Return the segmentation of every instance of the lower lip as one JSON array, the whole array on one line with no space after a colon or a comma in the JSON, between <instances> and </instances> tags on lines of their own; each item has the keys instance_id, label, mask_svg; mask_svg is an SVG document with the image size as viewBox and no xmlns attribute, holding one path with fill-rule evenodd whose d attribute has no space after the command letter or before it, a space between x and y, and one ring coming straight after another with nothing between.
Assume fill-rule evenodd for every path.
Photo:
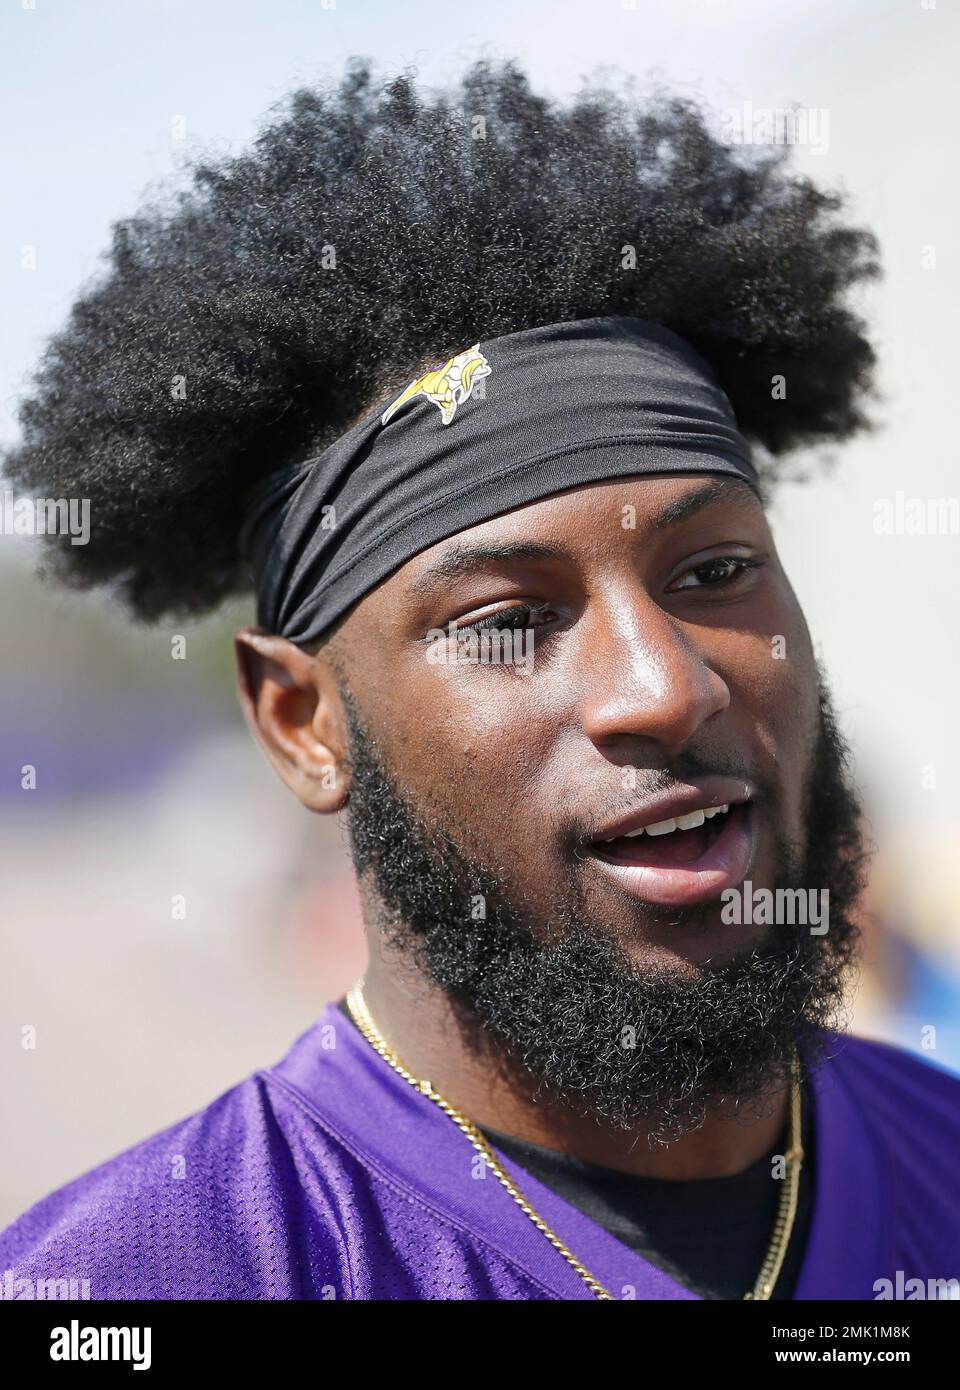
<instances>
[{"instance_id":1,"label":"lower lip","mask_svg":"<svg viewBox=\"0 0 960 1390\"><path fill-rule=\"evenodd\" d=\"M741 883L749 871L754 854L755 838L752 813L747 803L740 803L732 807L717 838L698 859L682 865L632 865L602 858L598 853L589 857L607 877L637 898L651 905L684 906L706 903Z\"/></svg>"}]
</instances>

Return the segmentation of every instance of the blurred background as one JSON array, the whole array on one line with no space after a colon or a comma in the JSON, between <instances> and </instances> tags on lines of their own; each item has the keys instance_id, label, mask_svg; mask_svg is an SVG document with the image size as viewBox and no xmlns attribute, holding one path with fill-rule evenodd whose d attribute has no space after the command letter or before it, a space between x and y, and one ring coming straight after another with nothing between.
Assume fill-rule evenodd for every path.
<instances>
[{"instance_id":1,"label":"blurred background","mask_svg":"<svg viewBox=\"0 0 960 1390\"><path fill-rule=\"evenodd\" d=\"M6 0L0 19L3 205L0 215L0 443L16 439L15 407L46 337L61 324L79 287L95 274L113 222L199 150L236 151L252 138L266 108L293 86L337 77L349 55L372 56L386 74L414 65L425 82L441 85L477 57L520 59L537 87L562 96L605 69L661 81L728 114L798 106L811 114L808 140L794 149L797 168L850 194L852 217L879 235L887 277L862 300L881 359L882 431L841 450L827 471L809 459L810 481L783 485L772 509L778 543L817 641L855 757L878 851L868 899L866 970L850 1011L855 1032L897 1043L960 1071L960 901L957 718L947 718L959 680L956 534L876 534L877 503L956 497L955 407L958 183L952 173L958 17L946 0L725 0L486 0L480 7L348 0ZM234 695L230 632L253 613L242 603L204 623L136 630L103 596L66 596L33 578L31 543L0 534L0 1058L0 1228L52 1188L203 1105L256 1067L270 1065L363 968L358 906L339 825L305 813L273 776L245 731ZM35 791L21 788L23 765L37 767ZM186 637L186 660L171 659L173 635Z\"/></svg>"}]
</instances>

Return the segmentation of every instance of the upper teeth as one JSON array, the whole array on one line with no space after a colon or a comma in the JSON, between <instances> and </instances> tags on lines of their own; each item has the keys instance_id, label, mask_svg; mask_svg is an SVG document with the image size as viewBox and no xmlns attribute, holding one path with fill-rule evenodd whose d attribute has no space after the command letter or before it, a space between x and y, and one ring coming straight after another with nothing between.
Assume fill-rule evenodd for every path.
<instances>
[{"instance_id":1,"label":"upper teeth","mask_svg":"<svg viewBox=\"0 0 960 1390\"><path fill-rule=\"evenodd\" d=\"M700 827L705 820L730 810L729 803L720 806L696 810L684 815L654 823L626 833L623 837L611 837L604 842L610 843L614 838L631 838L646 833L652 836L664 835L679 829L690 829Z\"/></svg>"}]
</instances>

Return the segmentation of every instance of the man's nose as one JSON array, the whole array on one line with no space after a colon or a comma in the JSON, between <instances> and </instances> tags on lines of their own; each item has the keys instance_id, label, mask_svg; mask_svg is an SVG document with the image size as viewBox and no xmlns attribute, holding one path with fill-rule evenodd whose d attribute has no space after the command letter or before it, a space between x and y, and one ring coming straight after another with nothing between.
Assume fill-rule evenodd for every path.
<instances>
[{"instance_id":1,"label":"man's nose","mask_svg":"<svg viewBox=\"0 0 960 1390\"><path fill-rule=\"evenodd\" d=\"M583 655L587 675L582 686L581 724L596 747L627 747L631 741L647 741L669 755L679 755L707 721L729 707L731 691L723 678L711 665L692 628L676 620L647 597L634 602L617 604L597 620Z\"/></svg>"}]
</instances>

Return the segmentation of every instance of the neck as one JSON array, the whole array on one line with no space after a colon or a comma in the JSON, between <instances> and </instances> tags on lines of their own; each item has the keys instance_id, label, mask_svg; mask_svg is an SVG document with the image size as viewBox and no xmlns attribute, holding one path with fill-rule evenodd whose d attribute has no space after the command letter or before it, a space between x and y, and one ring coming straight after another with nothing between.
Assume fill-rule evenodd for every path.
<instances>
[{"instance_id":1,"label":"neck","mask_svg":"<svg viewBox=\"0 0 960 1390\"><path fill-rule=\"evenodd\" d=\"M769 1152L784 1133L789 1107L789 1088L785 1086L769 1093L758 1113L744 1119L733 1098L711 1113L699 1129L683 1135L667 1146L650 1141L655 1121L641 1122L631 1130L611 1129L542 1094L536 1080L501 1053L492 1060L489 1042L459 1016L443 992L393 955L387 963L375 951L364 981L364 997L375 1024L390 1049L415 1076L429 1080L436 1091L476 1124L584 1161L640 1176L684 1180L729 1176L741 1172Z\"/></svg>"}]
</instances>

